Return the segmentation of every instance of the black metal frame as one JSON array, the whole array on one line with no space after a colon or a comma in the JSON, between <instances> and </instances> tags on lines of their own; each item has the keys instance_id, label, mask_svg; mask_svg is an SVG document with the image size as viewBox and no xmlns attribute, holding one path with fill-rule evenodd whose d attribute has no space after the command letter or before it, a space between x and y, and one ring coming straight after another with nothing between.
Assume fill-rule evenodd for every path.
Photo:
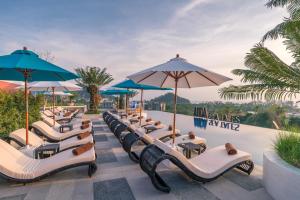
<instances>
[{"instance_id":1,"label":"black metal frame","mask_svg":"<svg viewBox=\"0 0 300 200\"><path fill-rule=\"evenodd\" d=\"M0 172L0 176L7 180L16 182L21 183L29 183L33 182L38 181L51 175L68 169L80 166L88 165L88 176L91 177L97 170L97 166L95 162L96 161L91 161L93 162L88 162L78 163L66 166L63 167L52 171L40 176L33 179L17 179L6 175Z\"/></svg>"},{"instance_id":2,"label":"black metal frame","mask_svg":"<svg viewBox=\"0 0 300 200\"><path fill-rule=\"evenodd\" d=\"M250 160L246 160L239 163L229 168L223 172L216 176L212 178L206 178L200 177L191 171L179 160L175 157L171 155L166 153L155 145L148 145L141 153L139 162L142 169L150 178L155 188L163 192L169 193L171 189L167 184L160 176L156 171L156 169L159 163L160 163L164 160L168 160L170 161L178 167L187 175L194 180L203 183L212 181L223 175L225 173L234 168L236 168L243 172L248 174L249 175L250 175L254 168L254 163Z\"/></svg>"}]
</instances>

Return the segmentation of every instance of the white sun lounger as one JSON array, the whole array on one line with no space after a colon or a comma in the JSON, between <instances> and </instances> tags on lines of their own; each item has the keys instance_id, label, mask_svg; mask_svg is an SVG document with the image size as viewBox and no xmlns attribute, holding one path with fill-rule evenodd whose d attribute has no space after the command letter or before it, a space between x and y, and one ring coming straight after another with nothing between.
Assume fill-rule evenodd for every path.
<instances>
[{"instance_id":1,"label":"white sun lounger","mask_svg":"<svg viewBox=\"0 0 300 200\"><path fill-rule=\"evenodd\" d=\"M35 133L41 136L47 137L46 138L47 140L51 142L56 142L64 140L78 135L81 133L86 132L91 132L92 130L91 126L88 128L82 130L80 129L74 129L74 130L63 133L61 133L57 131L53 128L47 125L45 122L41 121L36 121L38 122L34 122L32 125L34 132Z\"/></svg>"},{"instance_id":2,"label":"white sun lounger","mask_svg":"<svg viewBox=\"0 0 300 200\"><path fill-rule=\"evenodd\" d=\"M95 163L96 157L94 148L91 149L75 157L72 152L73 149L67 150L44 159L34 159L27 156L9 144L2 140L0 140L0 175L6 179L24 183L29 182L33 182L57 172L71 168L83 165L89 165L88 174L90 176L97 170L97 166Z\"/></svg>"},{"instance_id":3,"label":"white sun lounger","mask_svg":"<svg viewBox=\"0 0 300 200\"><path fill-rule=\"evenodd\" d=\"M54 126L53 125L53 119L49 117L42 113L41 112L41 117L43 121L51 127L54 127L54 129L58 131L62 125L62 124L56 121ZM87 119L79 119L75 118L71 120L69 124L73 125L73 128L76 129L80 128L81 124L82 126L82 121L89 120ZM90 126L92 126L92 123L89 123Z\"/></svg>"},{"instance_id":4,"label":"white sun lounger","mask_svg":"<svg viewBox=\"0 0 300 200\"><path fill-rule=\"evenodd\" d=\"M76 137L72 137L68 139L58 142L59 146L59 150L61 151L74 147L85 144L90 142L92 143L94 142L93 137L92 135L82 139L81 140ZM16 140L25 146L26 144L26 131L24 128L11 132L9 135L9 137L14 139L14 141ZM42 138L35 134L30 131L28 133L29 140L28 141L30 146L37 147L38 147L44 144L46 145L52 143L46 142L44 142L44 140Z\"/></svg>"}]
</instances>

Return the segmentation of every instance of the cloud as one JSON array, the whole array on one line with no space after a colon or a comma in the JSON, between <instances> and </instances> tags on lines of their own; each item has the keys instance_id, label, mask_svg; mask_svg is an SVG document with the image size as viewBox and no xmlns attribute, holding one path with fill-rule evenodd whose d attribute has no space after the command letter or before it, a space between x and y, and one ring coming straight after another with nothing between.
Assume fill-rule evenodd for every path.
<instances>
[{"instance_id":1,"label":"cloud","mask_svg":"<svg viewBox=\"0 0 300 200\"><path fill-rule=\"evenodd\" d=\"M111 19L103 20L109 22L110 31L105 32L79 27L74 30L57 27L47 27L45 21L45 28L41 29L29 25L25 30L12 23L0 22L1 27L0 32L0 54L6 54L16 49L26 46L30 49L40 52L50 51L55 58L54 62L70 70L87 65L93 66L106 67L115 79L113 84L124 79L127 75L167 61L178 53L192 63L225 75L235 79L230 83L240 84L239 79L230 73L231 69L243 67L244 56L254 44L258 42L264 33L280 22L284 12L279 9L266 9L260 0L250 1L238 0L234 2L214 0L196 0L188 2L185 6L177 7L176 12L167 18L162 17L161 22L152 26L148 24L138 27L132 36L128 34L126 22L115 25ZM219 100L217 91L218 87L198 88L190 90L179 90L179 94L195 101L204 100ZM288 56L282 46L277 42L270 42L269 46L284 59L288 60ZM148 92L144 95L148 98L162 94L156 92ZM129 14L135 10L127 10Z\"/></svg>"},{"instance_id":2,"label":"cloud","mask_svg":"<svg viewBox=\"0 0 300 200\"><path fill-rule=\"evenodd\" d=\"M185 17L190 11L201 5L209 3L212 3L217 0L189 0L191 1L184 6L180 8L176 11L174 16L171 18L170 23L170 24L174 24L178 20L181 18Z\"/></svg>"}]
</instances>

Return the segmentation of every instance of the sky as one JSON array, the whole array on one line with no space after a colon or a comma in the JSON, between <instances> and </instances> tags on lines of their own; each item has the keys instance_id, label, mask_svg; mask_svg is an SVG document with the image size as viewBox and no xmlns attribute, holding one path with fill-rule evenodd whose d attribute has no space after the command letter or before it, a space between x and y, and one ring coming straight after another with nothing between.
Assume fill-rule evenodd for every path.
<instances>
[{"instance_id":1,"label":"sky","mask_svg":"<svg viewBox=\"0 0 300 200\"><path fill-rule=\"evenodd\" d=\"M231 70L238 68L244 68L243 64L245 55L254 45L258 43L266 32L282 21L283 17L287 15L284 9L280 8L269 9L264 5L266 1L262 0L232 0L228 1L220 0L103 0L74 0L70 1L64 0L10 0L0 2L0 55L8 54L25 46L29 49L41 53L50 52L54 63L72 71L77 67L94 66L107 69L114 77L113 84L123 80L129 75L139 71L165 62L179 54L189 62L229 77L234 80L220 86L214 87L187 89L179 89L178 94L195 102L200 101L213 101L220 100L217 89L232 84L241 84L238 77L231 74ZM283 60L288 63L292 61L291 57L285 50L281 40L276 41L267 41L266 46L275 52ZM162 94L163 92L149 91L145 93L146 100Z\"/></svg>"}]
</instances>

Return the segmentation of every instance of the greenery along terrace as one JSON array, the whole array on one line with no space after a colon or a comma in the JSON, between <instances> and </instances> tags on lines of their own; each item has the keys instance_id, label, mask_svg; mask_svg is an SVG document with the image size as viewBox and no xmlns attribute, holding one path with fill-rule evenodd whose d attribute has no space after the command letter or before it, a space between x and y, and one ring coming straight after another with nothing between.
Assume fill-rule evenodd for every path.
<instances>
[{"instance_id":1,"label":"greenery along terrace","mask_svg":"<svg viewBox=\"0 0 300 200\"><path fill-rule=\"evenodd\" d=\"M283 127L287 125L292 126L300 126L300 118L291 116L292 117L287 116L287 113L294 113L300 111L297 107L293 106L293 102L287 102L280 104L277 102L271 102L267 103L259 102L244 103L218 102L192 103L189 100L182 97L178 97L177 113L193 116L195 107L199 107L206 108L209 113L217 113L221 117L225 115L239 116L240 122L243 124L258 126L268 128L275 128L273 122L273 121L281 127ZM150 105L155 102L160 103L166 103L166 112L173 112L172 100L173 101L173 93L168 93L158 97L146 102Z\"/></svg>"}]
</instances>

